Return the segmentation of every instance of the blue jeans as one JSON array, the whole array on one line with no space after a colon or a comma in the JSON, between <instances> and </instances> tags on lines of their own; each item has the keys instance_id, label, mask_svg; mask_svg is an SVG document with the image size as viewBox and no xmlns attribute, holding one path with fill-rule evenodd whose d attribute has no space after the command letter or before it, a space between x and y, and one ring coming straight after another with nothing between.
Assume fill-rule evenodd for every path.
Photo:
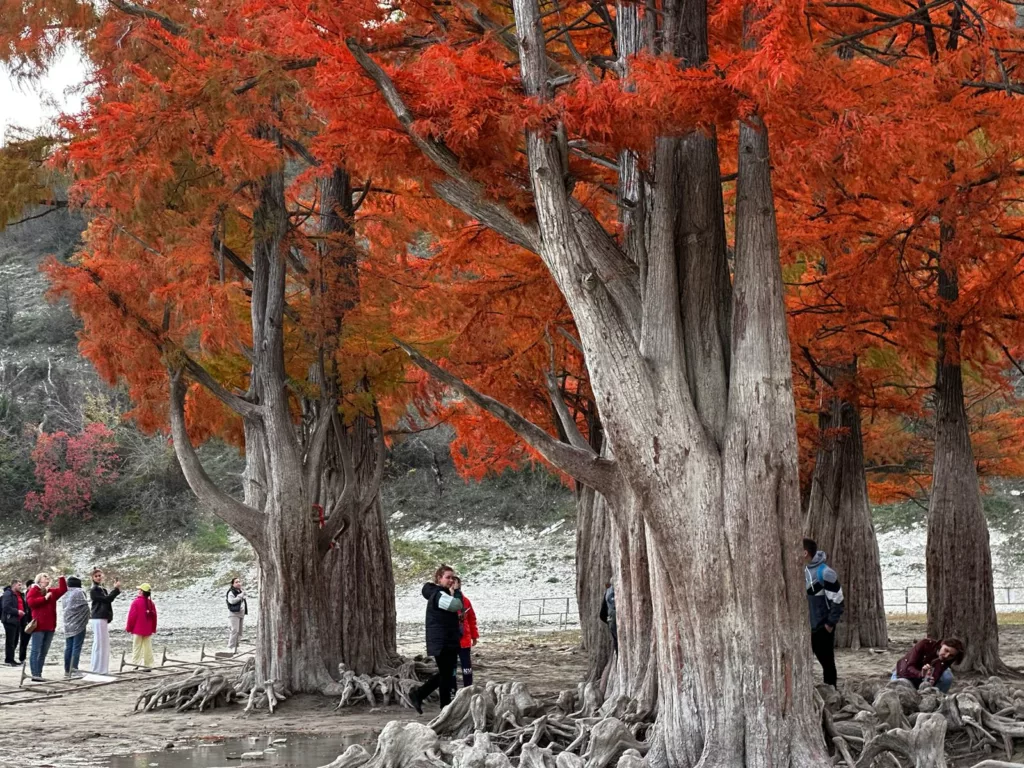
<instances>
[{"instance_id":1,"label":"blue jeans","mask_svg":"<svg viewBox=\"0 0 1024 768\"><path fill-rule=\"evenodd\" d=\"M42 677L42 670L55 632L37 630L31 634L30 668L32 677L37 678Z\"/></svg>"},{"instance_id":2,"label":"blue jeans","mask_svg":"<svg viewBox=\"0 0 1024 768\"><path fill-rule=\"evenodd\" d=\"M948 693L951 687L953 680L952 670L946 669L934 686L942 693ZM890 679L893 681L899 679L896 672L894 671Z\"/></svg>"},{"instance_id":3,"label":"blue jeans","mask_svg":"<svg viewBox=\"0 0 1024 768\"><path fill-rule=\"evenodd\" d=\"M79 634L66 637L65 644L64 663L65 673L78 670L80 656L86 633L84 629Z\"/></svg>"}]
</instances>

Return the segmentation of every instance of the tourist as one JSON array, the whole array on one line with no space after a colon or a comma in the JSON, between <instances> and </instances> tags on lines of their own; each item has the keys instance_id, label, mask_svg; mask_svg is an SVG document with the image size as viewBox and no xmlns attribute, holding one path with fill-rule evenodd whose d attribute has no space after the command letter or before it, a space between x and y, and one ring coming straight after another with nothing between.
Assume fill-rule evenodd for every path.
<instances>
[{"instance_id":1,"label":"tourist","mask_svg":"<svg viewBox=\"0 0 1024 768\"><path fill-rule=\"evenodd\" d=\"M818 550L816 542L809 538L803 538L805 566L805 583L808 601L813 653L821 664L825 684L835 687L837 680L834 649L834 632L844 610L843 595L837 574L826 562L826 553Z\"/></svg>"},{"instance_id":2,"label":"tourist","mask_svg":"<svg viewBox=\"0 0 1024 768\"><path fill-rule=\"evenodd\" d=\"M65 640L64 666L66 679L77 678L82 676L78 668L82 648L90 616L90 608L88 600L82 588L82 581L76 577L67 578L68 591L63 599L64 609L63 615Z\"/></svg>"},{"instance_id":3,"label":"tourist","mask_svg":"<svg viewBox=\"0 0 1024 768\"><path fill-rule=\"evenodd\" d=\"M244 618L247 614L247 602L240 578L234 578L226 594L226 601L229 614L229 632L228 649L236 653L242 636Z\"/></svg>"},{"instance_id":4,"label":"tourist","mask_svg":"<svg viewBox=\"0 0 1024 768\"><path fill-rule=\"evenodd\" d=\"M154 603L151 598L151 586L146 582L137 587L138 593L130 606L125 631L133 636L133 644L132 663L137 667L142 667L148 669L154 667L154 658L152 646L152 636L157 630L157 611Z\"/></svg>"},{"instance_id":5,"label":"tourist","mask_svg":"<svg viewBox=\"0 0 1024 768\"><path fill-rule=\"evenodd\" d=\"M24 584L22 593L24 598L25 614L22 620L22 631L19 649L19 656L18 660L19 664L24 664L27 654L27 649L30 642L31 634L27 631L29 626L32 621L32 611L27 600L27 593L35 583L33 579L28 579Z\"/></svg>"},{"instance_id":6,"label":"tourist","mask_svg":"<svg viewBox=\"0 0 1024 768\"><path fill-rule=\"evenodd\" d=\"M454 595L462 601L463 608L459 615L461 626L461 635L459 653L459 659L462 672L464 688L473 685L473 678L471 652L472 647L477 644L479 637L476 615L471 602L461 591L461 577L455 576L453 580Z\"/></svg>"},{"instance_id":7,"label":"tourist","mask_svg":"<svg viewBox=\"0 0 1024 768\"><path fill-rule=\"evenodd\" d=\"M90 591L91 609L91 622L93 633L93 642L91 660L91 671L96 674L107 674L109 670L110 645L109 632L109 625L112 621L113 615L112 603L120 594L120 580L115 580L113 589L109 592L102 586L103 576L102 570L97 567L92 570L92 586Z\"/></svg>"},{"instance_id":8,"label":"tourist","mask_svg":"<svg viewBox=\"0 0 1024 768\"><path fill-rule=\"evenodd\" d=\"M49 589L51 581L49 574L41 573L36 576L34 584L27 593L26 600L32 612L32 618L36 625L31 635L30 668L33 682L43 682L42 673L57 625L57 600L67 592L68 588L66 580L63 576L59 579L57 588Z\"/></svg>"},{"instance_id":9,"label":"tourist","mask_svg":"<svg viewBox=\"0 0 1024 768\"><path fill-rule=\"evenodd\" d=\"M614 586L608 581L600 612L600 619L607 624L612 638L613 652L617 654L618 650L617 637L617 630Z\"/></svg>"},{"instance_id":10,"label":"tourist","mask_svg":"<svg viewBox=\"0 0 1024 768\"><path fill-rule=\"evenodd\" d=\"M451 703L460 646L460 629L459 612L463 607L461 600L455 597L453 587L454 572L450 566L442 565L435 571L434 582L423 584L422 595L427 601L425 624L427 654L435 659L439 671L419 687L411 691L410 697L417 712L422 713L422 702L435 690L439 689L441 709Z\"/></svg>"},{"instance_id":11,"label":"tourist","mask_svg":"<svg viewBox=\"0 0 1024 768\"><path fill-rule=\"evenodd\" d=\"M955 638L948 638L940 641L926 638L917 643L899 660L891 677L893 681L900 679L909 681L916 689L923 683L928 683L944 693L948 693L953 681L953 675L950 668L953 664L957 664L964 658L965 648L963 642Z\"/></svg>"},{"instance_id":12,"label":"tourist","mask_svg":"<svg viewBox=\"0 0 1024 768\"><path fill-rule=\"evenodd\" d=\"M3 594L0 598L0 613L5 635L5 665L10 666L18 666L15 656L22 634L23 622L26 612L22 583L18 580L14 580L10 586L4 588Z\"/></svg>"}]
</instances>

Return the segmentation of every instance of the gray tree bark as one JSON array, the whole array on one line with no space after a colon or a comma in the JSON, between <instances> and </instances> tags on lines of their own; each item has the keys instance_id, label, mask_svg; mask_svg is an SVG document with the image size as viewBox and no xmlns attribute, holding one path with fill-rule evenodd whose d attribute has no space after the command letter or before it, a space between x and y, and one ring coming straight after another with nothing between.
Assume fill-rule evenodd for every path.
<instances>
[{"instance_id":1,"label":"gray tree bark","mask_svg":"<svg viewBox=\"0 0 1024 768\"><path fill-rule=\"evenodd\" d=\"M837 647L886 647L888 642L879 553L868 499L860 412L856 405L841 398L831 388L822 394L819 418L820 445L817 453L804 526L805 531L830 557L830 563L839 575L845 597L845 612L834 634ZM837 386L846 377L855 375L855 367L827 366L825 370Z\"/></svg>"},{"instance_id":2,"label":"gray tree bark","mask_svg":"<svg viewBox=\"0 0 1024 768\"><path fill-rule=\"evenodd\" d=\"M576 537L576 592L581 632L581 644L588 657L587 673L586 678L588 682L600 682L603 678L612 655L612 644L608 626L599 619L604 596L606 583L610 583L613 575L611 561L611 524L604 497L588 486L580 485L577 493L576 508L577 514Z\"/></svg>"},{"instance_id":3,"label":"gray tree bark","mask_svg":"<svg viewBox=\"0 0 1024 768\"><path fill-rule=\"evenodd\" d=\"M260 566L260 610L257 646L257 674L260 681L273 680L291 692L341 693L330 671L341 660L358 673L373 672L393 659L395 646L394 586L387 535L378 496L383 466L383 432L378 418L358 417L354 425L343 424L337 410L341 382L334 364L344 311L358 299L356 292L341 305L335 325L306 330L318 347L318 362L310 373L310 384L319 394L302 400L303 419L297 423L285 360L286 287L289 281L288 217L281 169L261 180L259 204L254 211L250 309L253 340L249 391L243 396L220 397L243 417L247 452L243 503L218 490L203 470L188 435L185 420L186 374L195 374L171 356L171 424L175 450L191 488L212 511L245 536L257 553ZM352 197L347 175L338 169L321 187L319 273L312 274L300 263L294 267L307 282L314 300L321 300L347 280L354 287L356 260L344 238L350 228ZM314 504L324 509L323 521Z\"/></svg>"},{"instance_id":4,"label":"gray tree bark","mask_svg":"<svg viewBox=\"0 0 1024 768\"><path fill-rule=\"evenodd\" d=\"M621 242L612 237L573 191L564 125L549 125L526 132L526 151L537 221L522 219L487 196L445 145L416 133L413 116L389 77L353 39L347 44L417 146L446 176L432 187L439 196L542 258L574 315L611 454L606 460L585 445L565 444L403 346L417 364L511 426L549 461L603 493L632 554L646 560L657 666L658 719L647 760L659 768L764 766L814 768L831 765L824 748L819 713L813 705L809 639L800 550L800 515L790 357L770 174L768 133L755 115L740 125L737 190L735 280L730 290L722 222L683 213L688 199L699 196L711 206L719 190L717 145L711 137L661 137L640 164L620 163L620 204L632 210ZM658 13L642 13L635 3L619 3L614 21L621 34L629 30L648 52L686 59L687 41L696 34L706 51L706 5L698 0L662 4ZM554 97L538 0L513 0L523 87L527 96L545 103Z\"/></svg>"},{"instance_id":5,"label":"gray tree bark","mask_svg":"<svg viewBox=\"0 0 1024 768\"><path fill-rule=\"evenodd\" d=\"M928 517L926 558L929 636L934 638L957 637L966 643L966 655L959 669L987 675L997 674L1004 666L1000 658L988 529L983 510L964 397L960 350L961 328L944 320L939 327L936 365L934 466ZM958 285L955 273L939 269L939 297L948 302L957 299Z\"/></svg>"}]
</instances>

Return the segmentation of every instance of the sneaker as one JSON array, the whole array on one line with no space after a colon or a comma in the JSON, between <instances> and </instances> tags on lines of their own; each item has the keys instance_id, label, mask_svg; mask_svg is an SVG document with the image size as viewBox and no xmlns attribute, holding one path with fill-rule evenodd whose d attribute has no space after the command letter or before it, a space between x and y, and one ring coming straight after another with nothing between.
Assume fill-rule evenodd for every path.
<instances>
[{"instance_id":1,"label":"sneaker","mask_svg":"<svg viewBox=\"0 0 1024 768\"><path fill-rule=\"evenodd\" d=\"M32 676L31 678L32 682L44 682L44 678L36 676Z\"/></svg>"}]
</instances>

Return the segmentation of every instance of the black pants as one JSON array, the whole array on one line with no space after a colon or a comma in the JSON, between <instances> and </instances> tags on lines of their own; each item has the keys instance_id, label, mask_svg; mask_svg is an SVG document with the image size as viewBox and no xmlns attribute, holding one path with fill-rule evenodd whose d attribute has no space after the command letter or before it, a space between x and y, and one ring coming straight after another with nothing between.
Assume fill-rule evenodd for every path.
<instances>
[{"instance_id":1,"label":"black pants","mask_svg":"<svg viewBox=\"0 0 1024 768\"><path fill-rule=\"evenodd\" d=\"M837 671L835 663L834 646L834 634L822 627L812 632L812 650L822 667L823 671L824 682L834 687L837 682Z\"/></svg>"},{"instance_id":2,"label":"black pants","mask_svg":"<svg viewBox=\"0 0 1024 768\"><path fill-rule=\"evenodd\" d=\"M451 702L456 680L455 676L458 659L458 648L444 648L438 656L434 657L438 667L438 673L434 675L415 691L418 698L423 701L435 690L439 690L441 709Z\"/></svg>"},{"instance_id":3,"label":"black pants","mask_svg":"<svg viewBox=\"0 0 1024 768\"><path fill-rule=\"evenodd\" d=\"M26 659L28 647L31 637L24 629L28 622L23 622L21 628L21 634L19 648L18 662L23 663Z\"/></svg>"},{"instance_id":4,"label":"black pants","mask_svg":"<svg viewBox=\"0 0 1024 768\"><path fill-rule=\"evenodd\" d=\"M468 687L473 685L473 675L471 655L471 648L460 647L458 652L459 664L462 670L463 686ZM453 690L457 687L454 683Z\"/></svg>"},{"instance_id":5,"label":"black pants","mask_svg":"<svg viewBox=\"0 0 1024 768\"><path fill-rule=\"evenodd\" d=\"M16 663L15 652L17 650L22 634L20 622L4 622L3 626L5 634L5 663L10 664Z\"/></svg>"}]
</instances>

